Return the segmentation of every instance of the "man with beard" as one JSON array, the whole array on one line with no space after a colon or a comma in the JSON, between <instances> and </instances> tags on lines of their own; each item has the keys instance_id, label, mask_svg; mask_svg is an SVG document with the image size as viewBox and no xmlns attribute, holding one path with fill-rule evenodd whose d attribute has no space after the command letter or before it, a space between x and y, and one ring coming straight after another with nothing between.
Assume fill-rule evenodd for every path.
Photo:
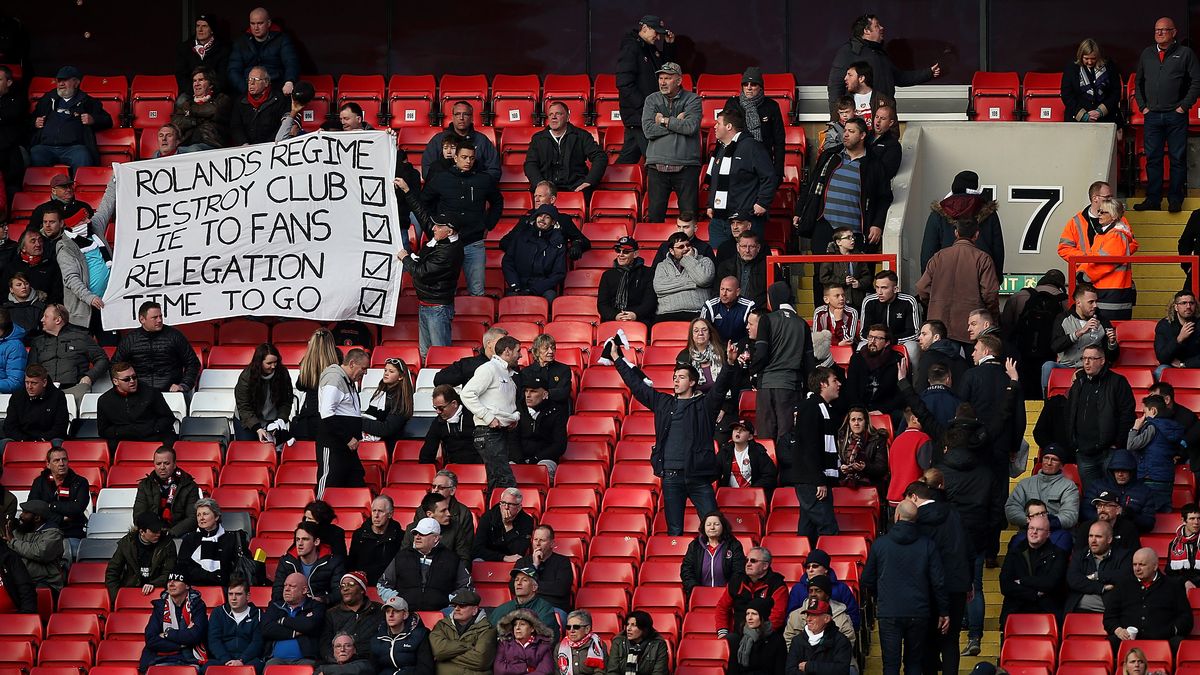
<instances>
[{"instance_id":1,"label":"man with beard","mask_svg":"<svg viewBox=\"0 0 1200 675\"><path fill-rule=\"evenodd\" d=\"M326 613L324 628L320 645L322 660L327 663L334 662L334 652L332 648L334 637L343 634L350 636L354 643L355 649L360 653L368 653L371 642L377 634L380 625L383 621L383 608L381 604L366 597L368 583L364 573L357 571L349 571L342 575L339 585L341 602L329 608Z\"/></svg>"},{"instance_id":2,"label":"man with beard","mask_svg":"<svg viewBox=\"0 0 1200 675\"><path fill-rule=\"evenodd\" d=\"M1154 379L1158 380L1162 372L1168 368L1200 368L1200 331L1196 331L1197 299L1189 288L1176 293L1165 317L1157 322L1155 329L1154 351L1161 365L1156 368Z\"/></svg>"},{"instance_id":3,"label":"man with beard","mask_svg":"<svg viewBox=\"0 0 1200 675\"><path fill-rule=\"evenodd\" d=\"M1078 369L1082 364L1082 354L1085 348L1095 344L1103 349L1107 360L1115 362L1120 354L1115 330L1111 322L1098 314L1098 293L1091 284L1079 283L1073 292L1074 307L1057 317L1052 325L1050 346L1057 354L1056 360L1043 363L1041 381L1043 392L1047 387L1052 371L1056 368Z\"/></svg>"},{"instance_id":4,"label":"man with beard","mask_svg":"<svg viewBox=\"0 0 1200 675\"><path fill-rule=\"evenodd\" d=\"M1091 526L1098 522L1107 522L1112 528L1112 547L1130 553L1140 548L1140 536L1134 520L1126 514L1119 494L1109 491L1104 491L1090 501L1097 516L1094 520L1082 521L1075 528L1075 545L1077 550L1089 547L1088 536Z\"/></svg>"},{"instance_id":5,"label":"man with beard","mask_svg":"<svg viewBox=\"0 0 1200 675\"><path fill-rule=\"evenodd\" d=\"M890 331L882 323L868 327L866 344L851 357L847 371L845 402L848 406L859 405L872 412L876 411L893 414L902 410L903 400L898 388L898 365L901 359L900 354L892 348Z\"/></svg>"},{"instance_id":6,"label":"man with beard","mask_svg":"<svg viewBox=\"0 0 1200 675\"><path fill-rule=\"evenodd\" d=\"M943 321L931 318L923 323L917 337L917 343L921 351L921 356L914 375L913 387L919 394L929 387L929 367L935 364L942 364L950 374L952 385L960 383L969 365L962 355L960 345L946 338L948 329Z\"/></svg>"},{"instance_id":7,"label":"man with beard","mask_svg":"<svg viewBox=\"0 0 1200 675\"><path fill-rule=\"evenodd\" d=\"M1068 565L1066 580L1069 592L1065 608L1068 612L1104 612L1104 596L1114 589L1117 582L1125 577L1130 569L1132 552L1127 549L1113 549L1113 530L1110 522L1099 520L1089 526L1086 550L1076 551ZM1197 523L1200 524L1200 513L1198 513Z\"/></svg>"}]
</instances>

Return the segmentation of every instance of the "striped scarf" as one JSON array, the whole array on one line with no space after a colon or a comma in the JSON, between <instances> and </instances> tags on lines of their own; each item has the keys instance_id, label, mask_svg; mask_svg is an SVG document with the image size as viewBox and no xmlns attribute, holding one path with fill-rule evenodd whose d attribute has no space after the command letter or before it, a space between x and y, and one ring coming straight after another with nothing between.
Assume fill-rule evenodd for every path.
<instances>
[{"instance_id":1,"label":"striped scarf","mask_svg":"<svg viewBox=\"0 0 1200 675\"><path fill-rule=\"evenodd\" d=\"M764 100L764 94L760 93L757 97L749 98L742 94L738 95L738 100L745 113L746 131L752 135L758 141L762 142L761 118L758 112L758 105Z\"/></svg>"},{"instance_id":2,"label":"striped scarf","mask_svg":"<svg viewBox=\"0 0 1200 675\"><path fill-rule=\"evenodd\" d=\"M730 175L732 171L732 163L737 144L736 138L728 144L720 147L715 155L710 157L706 173L712 186L713 204L713 216L723 218L727 214L730 180Z\"/></svg>"}]
</instances>

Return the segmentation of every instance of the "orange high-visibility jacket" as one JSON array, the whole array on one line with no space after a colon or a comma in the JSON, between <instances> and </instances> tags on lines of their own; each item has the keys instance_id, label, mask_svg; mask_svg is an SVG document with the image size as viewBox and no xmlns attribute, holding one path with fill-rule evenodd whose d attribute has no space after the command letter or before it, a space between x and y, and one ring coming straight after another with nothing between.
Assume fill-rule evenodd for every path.
<instances>
[{"instance_id":1,"label":"orange high-visibility jacket","mask_svg":"<svg viewBox=\"0 0 1200 675\"><path fill-rule=\"evenodd\" d=\"M1096 236L1088 243L1088 222L1082 210L1072 218L1063 229L1058 246L1058 254L1065 260L1072 256L1132 256L1139 248L1128 221L1123 218L1120 222L1113 224L1107 232ZM1128 261L1116 264L1100 263L1081 263L1077 265L1077 270L1085 280L1094 285L1098 290L1111 289L1127 289L1133 287L1132 267Z\"/></svg>"}]
</instances>

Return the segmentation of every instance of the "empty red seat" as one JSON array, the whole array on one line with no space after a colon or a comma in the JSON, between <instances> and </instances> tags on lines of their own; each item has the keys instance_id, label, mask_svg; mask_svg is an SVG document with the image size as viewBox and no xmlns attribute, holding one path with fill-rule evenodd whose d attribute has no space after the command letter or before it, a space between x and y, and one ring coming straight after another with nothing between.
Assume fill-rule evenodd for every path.
<instances>
[{"instance_id":1,"label":"empty red seat","mask_svg":"<svg viewBox=\"0 0 1200 675\"><path fill-rule=\"evenodd\" d=\"M234 319L223 322L219 327L218 339L222 345L251 345L255 346L270 341L270 330L268 325L259 321L244 319Z\"/></svg>"},{"instance_id":2,"label":"empty red seat","mask_svg":"<svg viewBox=\"0 0 1200 675\"><path fill-rule=\"evenodd\" d=\"M555 486L577 486L581 485L592 486L602 489L607 485L607 473L605 467L594 463L578 464L565 463L560 465L555 475ZM573 442L568 441L569 446Z\"/></svg>"},{"instance_id":3,"label":"empty red seat","mask_svg":"<svg viewBox=\"0 0 1200 675\"><path fill-rule=\"evenodd\" d=\"M435 122L432 118L436 88L436 81L432 75L392 75L388 85L389 109L389 125L393 128L420 126L429 126Z\"/></svg>"},{"instance_id":4,"label":"empty red seat","mask_svg":"<svg viewBox=\"0 0 1200 675\"><path fill-rule=\"evenodd\" d=\"M1017 110L1019 83L1018 75L1014 72L976 72L972 80L971 91L971 104L977 121L1015 121L1017 117Z\"/></svg>"},{"instance_id":5,"label":"empty red seat","mask_svg":"<svg viewBox=\"0 0 1200 675\"><path fill-rule=\"evenodd\" d=\"M580 295L595 298L604 269L576 269L568 272L564 284L563 291L564 295Z\"/></svg>"},{"instance_id":6,"label":"empty red seat","mask_svg":"<svg viewBox=\"0 0 1200 675\"><path fill-rule=\"evenodd\" d=\"M723 667L728 664L729 656L729 644L726 640L712 638L708 639L697 638L684 641L679 645L678 662L680 668L687 666L706 666Z\"/></svg>"},{"instance_id":7,"label":"empty red seat","mask_svg":"<svg viewBox=\"0 0 1200 675\"><path fill-rule=\"evenodd\" d=\"M125 114L125 104L129 87L128 80L123 76L86 75L82 80L79 87L93 98L100 101L103 108L112 118L112 126L124 126L123 118ZM170 118L170 107L159 124L165 124ZM167 76L173 83L175 78Z\"/></svg>"},{"instance_id":8,"label":"empty red seat","mask_svg":"<svg viewBox=\"0 0 1200 675\"><path fill-rule=\"evenodd\" d=\"M504 323L517 322L546 323L549 313L549 305L545 298L538 296L508 296L500 299L498 309L500 322Z\"/></svg>"},{"instance_id":9,"label":"empty red seat","mask_svg":"<svg viewBox=\"0 0 1200 675\"><path fill-rule=\"evenodd\" d=\"M86 671L93 665L93 649L92 644L88 639L68 638L55 638L44 641L39 649L38 660L38 666L76 667Z\"/></svg>"},{"instance_id":10,"label":"empty red seat","mask_svg":"<svg viewBox=\"0 0 1200 675\"><path fill-rule=\"evenodd\" d=\"M443 131L439 126L422 126L407 126L397 129L397 143L400 150L406 154L410 161L416 164L420 164L422 154L427 145L432 138Z\"/></svg>"},{"instance_id":11,"label":"empty red seat","mask_svg":"<svg viewBox=\"0 0 1200 675\"><path fill-rule=\"evenodd\" d=\"M102 164L132 161L137 157L137 148L136 135L133 129L113 128L96 132L96 140Z\"/></svg>"},{"instance_id":12,"label":"empty red seat","mask_svg":"<svg viewBox=\"0 0 1200 675\"><path fill-rule=\"evenodd\" d=\"M589 215L592 221L611 220L618 220L628 223L637 222L639 210L637 194L625 191L606 191L598 190L592 194Z\"/></svg>"},{"instance_id":13,"label":"empty red seat","mask_svg":"<svg viewBox=\"0 0 1200 675\"><path fill-rule=\"evenodd\" d=\"M1065 108L1061 97L1062 79L1062 73L1050 73L1028 72L1024 75L1023 84L1023 96L1026 119L1033 122L1054 122L1063 121Z\"/></svg>"},{"instance_id":14,"label":"empty red seat","mask_svg":"<svg viewBox=\"0 0 1200 675\"><path fill-rule=\"evenodd\" d=\"M32 642L20 641L0 641L0 667L17 668L26 673L34 665L34 646Z\"/></svg>"},{"instance_id":15,"label":"empty red seat","mask_svg":"<svg viewBox=\"0 0 1200 675\"><path fill-rule=\"evenodd\" d=\"M613 586L590 586L582 587L577 591L575 603L577 607L585 607L594 612L613 612L623 616L629 609L628 595L625 589Z\"/></svg>"},{"instance_id":16,"label":"empty red seat","mask_svg":"<svg viewBox=\"0 0 1200 675\"><path fill-rule=\"evenodd\" d=\"M701 126L705 129L711 129L715 124L716 116L723 108L728 98L739 93L741 82L741 76L737 74L716 74L706 73L700 75L696 83L696 94L702 99L702 111Z\"/></svg>"},{"instance_id":17,"label":"empty red seat","mask_svg":"<svg viewBox=\"0 0 1200 675\"><path fill-rule=\"evenodd\" d=\"M567 433L570 440L600 440L615 443L617 439L617 428L614 420L610 418L587 417L573 416L568 421Z\"/></svg>"},{"instance_id":18,"label":"empty red seat","mask_svg":"<svg viewBox=\"0 0 1200 675\"><path fill-rule=\"evenodd\" d=\"M594 85L594 96L595 124L599 127L623 130L624 123L621 118L620 112L619 95L614 75L610 73L596 74Z\"/></svg>"},{"instance_id":19,"label":"empty red seat","mask_svg":"<svg viewBox=\"0 0 1200 675\"><path fill-rule=\"evenodd\" d=\"M1064 666L1069 664L1086 665L1101 664L1111 673L1113 661L1112 649L1107 639L1103 637L1080 637L1073 639L1065 636L1059 651L1058 660L1060 665ZM1094 615L1101 619L1099 615Z\"/></svg>"},{"instance_id":20,"label":"empty red seat","mask_svg":"<svg viewBox=\"0 0 1200 675\"><path fill-rule=\"evenodd\" d=\"M131 111L134 129L156 129L169 122L173 113L175 100L178 94L178 83L173 75L137 75L132 79L131 94Z\"/></svg>"},{"instance_id":21,"label":"empty red seat","mask_svg":"<svg viewBox=\"0 0 1200 675\"><path fill-rule=\"evenodd\" d=\"M94 646L99 643L101 635L99 615L68 612L60 612L52 615L47 625L46 634L47 638L60 637L70 637L86 639ZM5 622L9 621L7 616Z\"/></svg>"},{"instance_id":22,"label":"empty red seat","mask_svg":"<svg viewBox=\"0 0 1200 675\"><path fill-rule=\"evenodd\" d=\"M491 98L492 120L493 127L500 128L519 126L532 126L534 122L534 115L539 97L540 83L537 75L508 75L498 74L493 77Z\"/></svg>"},{"instance_id":23,"label":"empty red seat","mask_svg":"<svg viewBox=\"0 0 1200 675\"><path fill-rule=\"evenodd\" d=\"M473 350L466 347L453 347L433 346L427 351L425 367L430 368L443 368L462 358L468 357L473 355Z\"/></svg>"},{"instance_id":24,"label":"empty red seat","mask_svg":"<svg viewBox=\"0 0 1200 675\"><path fill-rule=\"evenodd\" d=\"M112 639L105 639L100 644L95 655L96 666L137 666L144 646L144 640L140 643L134 640ZM95 673L100 669L94 668L89 673Z\"/></svg>"},{"instance_id":25,"label":"empty red seat","mask_svg":"<svg viewBox=\"0 0 1200 675\"><path fill-rule=\"evenodd\" d=\"M1006 636L1001 650L1000 661L1001 667L1005 669L1024 667L1044 667L1048 671L1053 671L1056 659L1054 642L1046 637L1020 636Z\"/></svg>"},{"instance_id":26,"label":"empty red seat","mask_svg":"<svg viewBox=\"0 0 1200 675\"><path fill-rule=\"evenodd\" d=\"M66 587L60 592L57 606L59 612L70 612L91 614L103 617L110 612L110 602L107 589L94 587Z\"/></svg>"}]
</instances>

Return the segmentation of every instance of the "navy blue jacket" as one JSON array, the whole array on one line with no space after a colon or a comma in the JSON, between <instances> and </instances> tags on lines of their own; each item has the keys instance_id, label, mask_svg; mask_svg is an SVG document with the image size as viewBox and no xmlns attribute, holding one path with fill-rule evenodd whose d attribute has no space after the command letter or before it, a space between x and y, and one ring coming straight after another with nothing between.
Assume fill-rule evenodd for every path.
<instances>
[{"instance_id":1,"label":"navy blue jacket","mask_svg":"<svg viewBox=\"0 0 1200 675\"><path fill-rule=\"evenodd\" d=\"M238 659L247 662L263 658L264 642L260 626L262 619L262 611L251 603L248 617L239 624L234 621L228 603L213 611L209 620L207 638L209 659L212 664L221 665L230 660Z\"/></svg>"},{"instance_id":2,"label":"navy blue jacket","mask_svg":"<svg viewBox=\"0 0 1200 675\"><path fill-rule=\"evenodd\" d=\"M173 665L196 664L198 660L192 650L204 644L208 631L208 622L207 609L200 593L190 589L184 604L191 614L191 625L176 629L168 629L164 638L163 615L166 603L170 602L166 591L162 592L159 599L153 601L150 618L145 631L145 644L138 669L143 672L152 665L167 664ZM171 611L180 614L180 610L172 607ZM180 624L184 623L180 615Z\"/></svg>"},{"instance_id":3,"label":"navy blue jacket","mask_svg":"<svg viewBox=\"0 0 1200 675\"><path fill-rule=\"evenodd\" d=\"M973 555L966 539L967 535L957 510L947 502L943 492L934 500L921 505L918 509L916 522L919 533L933 540L941 557L945 583L946 593L966 593L971 585L971 573L973 569Z\"/></svg>"},{"instance_id":4,"label":"navy blue jacket","mask_svg":"<svg viewBox=\"0 0 1200 675\"><path fill-rule=\"evenodd\" d=\"M319 642L324 625L325 605L319 601L306 597L296 615L291 615L286 604L273 602L266 611L261 626L261 632L266 645L264 654L269 657L274 647L274 642L292 639L294 630L297 634L297 638L303 658L317 660L320 656Z\"/></svg>"},{"instance_id":5,"label":"navy blue jacket","mask_svg":"<svg viewBox=\"0 0 1200 675\"><path fill-rule=\"evenodd\" d=\"M1126 449L1120 448L1113 451L1108 467L1108 475L1104 480L1094 482L1088 485L1080 505L1080 524L1095 521L1097 514L1091 501L1102 492L1108 491L1117 495L1123 508L1122 517L1131 520L1140 532L1148 532L1153 527L1155 516L1159 506L1153 494L1139 477L1137 461L1133 453ZM1118 484L1112 473L1117 470L1124 470L1132 472L1130 481L1123 485Z\"/></svg>"},{"instance_id":6,"label":"navy blue jacket","mask_svg":"<svg viewBox=\"0 0 1200 675\"><path fill-rule=\"evenodd\" d=\"M617 370L635 398L654 413L655 434L657 441L651 452L651 462L654 475L662 477L664 464L664 444L670 424L670 418L678 405L685 405L686 426L694 430L689 434L692 451L688 453L684 473L688 481L710 482L718 479L720 473L713 444L713 434L716 417L720 413L736 367L724 367L717 378L712 390L707 394L699 394L691 399L682 399L656 391L647 385L622 359L616 362Z\"/></svg>"},{"instance_id":7,"label":"navy blue jacket","mask_svg":"<svg viewBox=\"0 0 1200 675\"><path fill-rule=\"evenodd\" d=\"M266 70L274 86L281 87L287 82L296 83L300 76L299 58L290 37L274 26L264 42L257 41L248 31L233 42L229 58L228 75L230 86L243 95L247 90L247 80L250 70L254 67L261 66Z\"/></svg>"},{"instance_id":8,"label":"navy blue jacket","mask_svg":"<svg viewBox=\"0 0 1200 675\"><path fill-rule=\"evenodd\" d=\"M1167 417L1145 417L1143 427L1149 426L1155 429L1148 445L1139 449L1130 442L1130 448L1134 449L1138 459L1137 472L1143 479L1170 484L1174 481L1175 466L1174 457L1183 453L1178 444L1183 437L1184 429L1180 424Z\"/></svg>"},{"instance_id":9,"label":"navy blue jacket","mask_svg":"<svg viewBox=\"0 0 1200 675\"><path fill-rule=\"evenodd\" d=\"M430 631L423 624L419 615L414 613L409 615L398 635L391 635L385 622L380 623L378 634L370 642L370 659L380 673L388 673L394 675L413 675L433 672L434 664L429 637Z\"/></svg>"},{"instance_id":10,"label":"navy blue jacket","mask_svg":"<svg viewBox=\"0 0 1200 675\"><path fill-rule=\"evenodd\" d=\"M532 224L524 223L514 233L513 243L502 258L502 268L505 280L509 288L539 296L555 289L565 280L567 264L566 241L561 229L552 227L544 231Z\"/></svg>"},{"instance_id":11,"label":"navy blue jacket","mask_svg":"<svg viewBox=\"0 0 1200 675\"><path fill-rule=\"evenodd\" d=\"M1181 323L1177 320L1163 318L1158 321L1155 327L1154 348L1158 361L1163 364L1169 364L1176 360L1183 362L1185 368L1200 368L1200 331L1195 332L1183 342L1179 343L1176 338L1181 328Z\"/></svg>"},{"instance_id":12,"label":"navy blue jacket","mask_svg":"<svg viewBox=\"0 0 1200 675\"><path fill-rule=\"evenodd\" d=\"M902 521L894 524L888 534L877 539L872 545L861 580L862 588L877 598L878 616L885 618L926 618L949 615L949 607L940 555L934 542L920 533L915 523Z\"/></svg>"},{"instance_id":13,"label":"navy blue jacket","mask_svg":"<svg viewBox=\"0 0 1200 675\"><path fill-rule=\"evenodd\" d=\"M846 583L838 580L835 572L830 568L826 573L832 584L831 599L846 605L846 610L856 630L861 626L861 610L852 590ZM807 584L798 583L792 586L789 596L788 609L788 614L798 609L803 608L807 599L809 588Z\"/></svg>"},{"instance_id":14,"label":"navy blue jacket","mask_svg":"<svg viewBox=\"0 0 1200 675\"><path fill-rule=\"evenodd\" d=\"M919 396L932 415L944 426L948 428L955 417L958 406L962 403L962 399L949 387L939 384L934 384L927 387Z\"/></svg>"}]
</instances>

